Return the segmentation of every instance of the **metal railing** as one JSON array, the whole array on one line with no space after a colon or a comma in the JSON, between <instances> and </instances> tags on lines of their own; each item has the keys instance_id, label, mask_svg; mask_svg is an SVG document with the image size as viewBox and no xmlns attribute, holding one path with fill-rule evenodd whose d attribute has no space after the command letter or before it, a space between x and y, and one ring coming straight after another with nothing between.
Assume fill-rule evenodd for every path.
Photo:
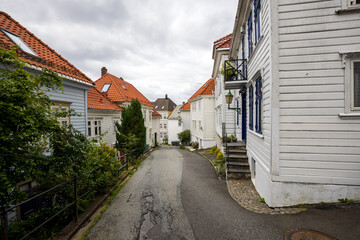
<instances>
[{"instance_id":1,"label":"metal railing","mask_svg":"<svg viewBox=\"0 0 360 240\"><path fill-rule=\"evenodd\" d=\"M56 213L41 223L35 228L19 239L21 240L25 239L34 233L61 213L70 207L74 205L74 215L75 221L78 221L79 215L79 200L94 190L90 189L84 193L79 196L79 189L78 182L82 177L86 176L102 167L98 167L80 175L77 175L69 180L61 183L51 188L32 197L31 197L24 201L10 207L6 208L2 207L1 211L2 231L2 240L9 240L9 226L8 213L12 213L14 208L15 209L26 203L28 203L46 195L47 194L56 190L68 184L73 184L74 197L73 201L68 204ZM130 153L133 154L134 150L129 153L122 155L120 159L123 163L118 170L119 174L124 168L128 168L129 162Z\"/></svg>"},{"instance_id":2,"label":"metal railing","mask_svg":"<svg viewBox=\"0 0 360 240\"><path fill-rule=\"evenodd\" d=\"M226 60L224 64L224 77L226 82L229 81L238 81L238 80L242 81L247 80L247 60L245 59L238 59L234 60Z\"/></svg>"}]
</instances>

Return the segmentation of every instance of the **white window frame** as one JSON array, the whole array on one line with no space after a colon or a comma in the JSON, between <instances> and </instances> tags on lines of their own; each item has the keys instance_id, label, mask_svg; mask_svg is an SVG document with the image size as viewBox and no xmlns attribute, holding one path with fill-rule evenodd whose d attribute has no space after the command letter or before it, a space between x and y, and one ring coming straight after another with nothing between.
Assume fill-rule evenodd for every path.
<instances>
[{"instance_id":1,"label":"white window frame","mask_svg":"<svg viewBox=\"0 0 360 240\"><path fill-rule=\"evenodd\" d=\"M70 109L70 103L62 102L54 102L55 105L52 105L51 108L53 111L57 111L57 109L61 109L62 112L68 112ZM69 126L71 122L70 121L70 116L66 116L68 117L58 117L57 119L60 125L60 126L65 127Z\"/></svg>"},{"instance_id":2,"label":"white window frame","mask_svg":"<svg viewBox=\"0 0 360 240\"><path fill-rule=\"evenodd\" d=\"M102 126L103 118L89 118L88 121L88 137L92 137L92 138L100 136L100 135L102 132ZM90 128L90 132L89 130Z\"/></svg>"},{"instance_id":3,"label":"white window frame","mask_svg":"<svg viewBox=\"0 0 360 240\"><path fill-rule=\"evenodd\" d=\"M360 0L359 3L356 3L357 0L347 0L347 7L352 8L356 7L360 7Z\"/></svg>"},{"instance_id":4,"label":"white window frame","mask_svg":"<svg viewBox=\"0 0 360 240\"><path fill-rule=\"evenodd\" d=\"M350 62L350 67L351 81L350 88L351 102L351 106L350 110L353 111L360 111L360 105L359 107L355 107L355 101L354 103L355 98L354 93L355 91L354 86L355 82L354 75L354 66L355 62L360 63L360 58L358 59L352 59Z\"/></svg>"}]
</instances>

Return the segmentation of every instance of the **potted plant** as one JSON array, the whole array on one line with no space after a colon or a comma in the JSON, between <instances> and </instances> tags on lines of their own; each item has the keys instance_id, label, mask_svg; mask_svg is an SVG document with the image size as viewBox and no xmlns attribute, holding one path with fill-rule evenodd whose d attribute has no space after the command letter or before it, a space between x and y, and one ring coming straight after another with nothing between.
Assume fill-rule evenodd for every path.
<instances>
[{"instance_id":1,"label":"potted plant","mask_svg":"<svg viewBox=\"0 0 360 240\"><path fill-rule=\"evenodd\" d=\"M231 136L231 141L233 142L237 142L237 140L236 136L232 135Z\"/></svg>"},{"instance_id":2,"label":"potted plant","mask_svg":"<svg viewBox=\"0 0 360 240\"><path fill-rule=\"evenodd\" d=\"M225 67L223 64L221 70L221 74L225 76L224 77L225 81L229 81L232 80L237 77L238 74L236 70L233 66L228 63L225 63Z\"/></svg>"}]
</instances>

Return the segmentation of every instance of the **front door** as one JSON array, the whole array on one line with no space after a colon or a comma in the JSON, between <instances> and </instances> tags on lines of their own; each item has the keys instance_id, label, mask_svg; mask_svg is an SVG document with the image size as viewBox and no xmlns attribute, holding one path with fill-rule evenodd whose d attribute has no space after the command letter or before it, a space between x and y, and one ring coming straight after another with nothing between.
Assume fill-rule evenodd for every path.
<instances>
[{"instance_id":1,"label":"front door","mask_svg":"<svg viewBox=\"0 0 360 240\"><path fill-rule=\"evenodd\" d=\"M247 113L246 104L246 88L244 87L241 92L242 108L241 106L242 116L242 140L245 144L246 142L247 127L246 120L246 111Z\"/></svg>"}]
</instances>

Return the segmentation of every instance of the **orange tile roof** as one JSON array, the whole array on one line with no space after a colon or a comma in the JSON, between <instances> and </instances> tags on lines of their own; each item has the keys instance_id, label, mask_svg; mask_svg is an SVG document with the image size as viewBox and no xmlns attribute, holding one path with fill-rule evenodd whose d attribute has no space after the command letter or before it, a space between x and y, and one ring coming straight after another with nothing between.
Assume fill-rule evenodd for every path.
<instances>
[{"instance_id":1,"label":"orange tile roof","mask_svg":"<svg viewBox=\"0 0 360 240\"><path fill-rule=\"evenodd\" d=\"M161 114L156 111L157 110L152 109L152 116L155 117L161 117Z\"/></svg>"},{"instance_id":2,"label":"orange tile roof","mask_svg":"<svg viewBox=\"0 0 360 240\"><path fill-rule=\"evenodd\" d=\"M184 104L180 109L181 110L190 110L190 103L188 102Z\"/></svg>"},{"instance_id":3,"label":"orange tile roof","mask_svg":"<svg viewBox=\"0 0 360 240\"><path fill-rule=\"evenodd\" d=\"M116 110L120 111L123 109L114 103L109 99L98 91L96 88L93 88L87 91L87 107L90 109L95 109L112 110Z\"/></svg>"},{"instance_id":4,"label":"orange tile roof","mask_svg":"<svg viewBox=\"0 0 360 240\"><path fill-rule=\"evenodd\" d=\"M212 78L211 78L203 85L190 97L188 101L195 98L200 95L213 95L215 90L215 80Z\"/></svg>"},{"instance_id":5,"label":"orange tile roof","mask_svg":"<svg viewBox=\"0 0 360 240\"><path fill-rule=\"evenodd\" d=\"M39 67L43 68L47 68L57 72L77 79L84 82L94 84L87 76L52 49L10 16L7 13L0 11L0 27L10 32L19 36L38 56L33 55L23 51L20 49L17 51L20 58L27 63ZM5 47L3 48L9 49L16 46L1 30L0 33L0 47Z\"/></svg>"},{"instance_id":6,"label":"orange tile roof","mask_svg":"<svg viewBox=\"0 0 360 240\"><path fill-rule=\"evenodd\" d=\"M130 83L125 81L124 79L116 77L115 76L108 73L106 73L106 74L96 81L95 82L96 88L100 91L105 83L111 83L111 84L107 92L107 96L109 97L111 101L116 102L122 102L126 101L130 102L132 99L136 99L137 98L140 102L141 104L146 105L152 107L154 107L154 105Z\"/></svg>"},{"instance_id":7,"label":"orange tile roof","mask_svg":"<svg viewBox=\"0 0 360 240\"><path fill-rule=\"evenodd\" d=\"M232 34L233 33L229 34L215 41L214 40L214 45L215 49L222 48L226 48L230 47L232 38Z\"/></svg>"}]
</instances>

